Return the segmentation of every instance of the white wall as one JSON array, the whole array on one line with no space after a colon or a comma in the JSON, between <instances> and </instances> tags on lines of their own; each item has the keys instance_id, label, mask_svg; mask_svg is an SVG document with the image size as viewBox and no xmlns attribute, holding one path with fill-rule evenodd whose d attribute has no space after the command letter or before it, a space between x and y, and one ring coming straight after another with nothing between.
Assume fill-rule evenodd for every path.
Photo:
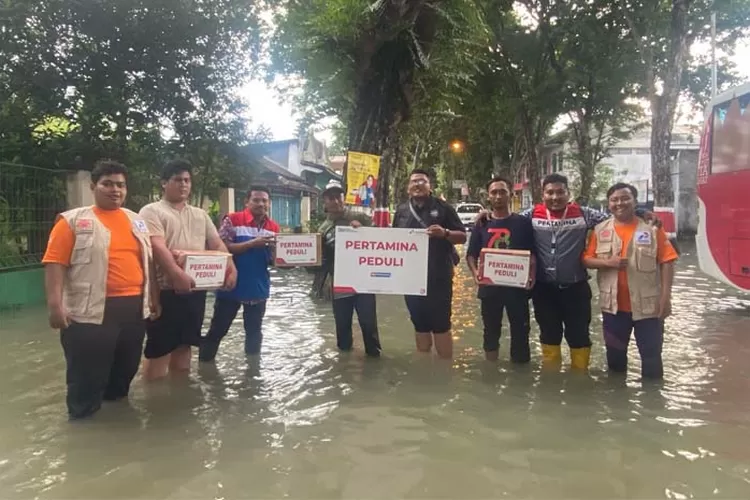
<instances>
[{"instance_id":1,"label":"white wall","mask_svg":"<svg viewBox=\"0 0 750 500\"><path fill-rule=\"evenodd\" d=\"M288 163L287 168L290 172L299 176L302 174L300 161L299 146L298 142L292 142L289 144Z\"/></svg>"}]
</instances>

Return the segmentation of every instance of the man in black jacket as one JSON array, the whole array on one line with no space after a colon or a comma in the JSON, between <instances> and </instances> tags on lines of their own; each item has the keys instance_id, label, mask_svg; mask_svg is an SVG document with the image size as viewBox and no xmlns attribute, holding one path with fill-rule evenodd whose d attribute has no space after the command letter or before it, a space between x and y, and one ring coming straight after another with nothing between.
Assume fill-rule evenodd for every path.
<instances>
[{"instance_id":1,"label":"man in black jacket","mask_svg":"<svg viewBox=\"0 0 750 500\"><path fill-rule=\"evenodd\" d=\"M434 343L438 355L443 358L452 358L453 346L451 333L452 291L454 268L458 261L455 245L465 243L466 239L465 229L453 207L432 195L430 177L427 171L415 168L410 174L408 188L409 200L397 208L394 218L393 228L425 228L430 238L428 260L428 284L426 296L404 296L416 334L416 349L421 352L430 352Z\"/></svg>"}]
</instances>

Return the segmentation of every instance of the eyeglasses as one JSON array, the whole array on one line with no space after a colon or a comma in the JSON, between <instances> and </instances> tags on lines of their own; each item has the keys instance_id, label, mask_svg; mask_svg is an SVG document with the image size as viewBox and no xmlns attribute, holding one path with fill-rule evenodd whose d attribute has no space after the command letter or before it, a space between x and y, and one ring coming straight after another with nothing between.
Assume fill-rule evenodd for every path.
<instances>
[{"instance_id":1,"label":"eyeglasses","mask_svg":"<svg viewBox=\"0 0 750 500\"><path fill-rule=\"evenodd\" d=\"M415 179L412 179L408 182L412 185L424 185L428 184L429 181L423 178L419 178Z\"/></svg>"}]
</instances>

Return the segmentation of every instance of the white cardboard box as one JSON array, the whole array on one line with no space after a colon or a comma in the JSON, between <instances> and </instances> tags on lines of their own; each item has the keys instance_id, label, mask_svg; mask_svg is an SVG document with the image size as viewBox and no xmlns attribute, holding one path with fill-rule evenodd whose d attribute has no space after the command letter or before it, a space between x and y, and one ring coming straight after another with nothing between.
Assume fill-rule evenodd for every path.
<instances>
[{"instance_id":1,"label":"white cardboard box","mask_svg":"<svg viewBox=\"0 0 750 500\"><path fill-rule=\"evenodd\" d=\"M228 260L232 255L224 252L205 251L185 251L180 253L184 262L182 265L184 270L195 282L195 290L215 290L221 288L224 283L228 265Z\"/></svg>"},{"instance_id":2,"label":"white cardboard box","mask_svg":"<svg viewBox=\"0 0 750 500\"><path fill-rule=\"evenodd\" d=\"M480 259L480 282L487 285L517 287L520 288L525 288L528 282L531 264L531 255L529 251L525 250L512 250L485 248L481 250Z\"/></svg>"},{"instance_id":3,"label":"white cardboard box","mask_svg":"<svg viewBox=\"0 0 750 500\"><path fill-rule=\"evenodd\" d=\"M275 266L280 267L311 266L317 266L321 265L322 254L321 253L321 235L316 233L308 234L279 234L276 236L275 259Z\"/></svg>"}]
</instances>

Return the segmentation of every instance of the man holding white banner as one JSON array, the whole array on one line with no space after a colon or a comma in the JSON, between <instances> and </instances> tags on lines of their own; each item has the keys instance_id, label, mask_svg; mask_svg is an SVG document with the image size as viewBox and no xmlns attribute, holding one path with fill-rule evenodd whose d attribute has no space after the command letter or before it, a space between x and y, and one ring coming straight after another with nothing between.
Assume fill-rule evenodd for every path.
<instances>
[{"instance_id":1,"label":"man holding white banner","mask_svg":"<svg viewBox=\"0 0 750 500\"><path fill-rule=\"evenodd\" d=\"M410 174L408 186L409 201L399 206L394 217L393 228L426 229L426 233L429 237L428 274L426 296L406 295L405 299L416 334L416 347L419 352L431 352L433 341L438 355L443 358L452 358L453 346L451 332L452 290L454 270L459 258L455 248L455 244L463 244L466 240L465 228L454 209L447 203L432 196L430 177L427 171L415 168Z\"/></svg>"},{"instance_id":2,"label":"man holding white banner","mask_svg":"<svg viewBox=\"0 0 750 500\"><path fill-rule=\"evenodd\" d=\"M529 337L530 327L529 297L528 290L533 285L535 274L535 258L532 253L534 242L533 226L530 219L510 212L509 205L513 184L505 178L495 177L487 185L488 196L492 211L488 220L484 220L477 224L472 232L467 253L467 263L478 286L478 297L481 301L481 311L484 328L484 338L483 347L488 361L496 361L498 357L503 315L507 310L511 337L510 357L513 363L528 363L530 359ZM485 262L495 249L526 252L528 256L523 254L499 253L494 255L504 258L493 262ZM494 271L495 279L487 276L487 269Z\"/></svg>"},{"instance_id":3,"label":"man holding white banner","mask_svg":"<svg viewBox=\"0 0 750 500\"><path fill-rule=\"evenodd\" d=\"M351 351L353 343L353 334L352 330L353 314L356 309L366 353L369 357L379 357L381 349L378 332L375 294L369 293L359 293L355 290L349 291L339 291L333 290L333 310L336 328L337 346L341 351ZM353 228L358 228L364 226L372 226L372 221L367 215L347 210L344 205L344 191L340 184L332 180L323 192L322 196L327 217L326 221L322 223L319 229L322 238L323 264L319 272L325 274L319 281L321 286L332 286L334 273L334 261L336 241L336 226L349 226Z\"/></svg>"}]
</instances>

